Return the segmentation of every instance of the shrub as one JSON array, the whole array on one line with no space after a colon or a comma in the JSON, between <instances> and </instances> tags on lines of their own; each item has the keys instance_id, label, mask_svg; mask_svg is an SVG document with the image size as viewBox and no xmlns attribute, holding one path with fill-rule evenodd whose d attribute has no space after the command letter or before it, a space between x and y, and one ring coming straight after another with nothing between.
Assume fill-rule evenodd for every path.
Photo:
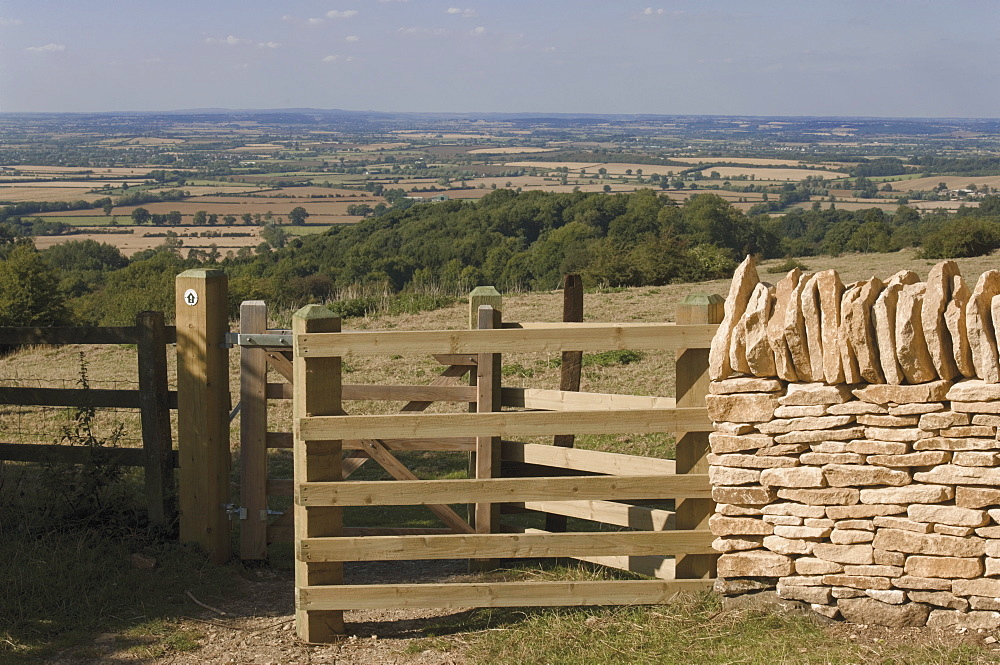
<instances>
[{"instance_id":1,"label":"shrub","mask_svg":"<svg viewBox=\"0 0 1000 665\"><path fill-rule=\"evenodd\" d=\"M924 239L921 257L928 259L943 259L969 257L985 255L1000 247L1000 225L993 221L966 217L947 222L941 228Z\"/></svg>"},{"instance_id":2,"label":"shrub","mask_svg":"<svg viewBox=\"0 0 1000 665\"><path fill-rule=\"evenodd\" d=\"M793 258L787 258L784 262L768 268L767 271L768 274L780 274L789 272L797 268L803 271L809 270L809 268L803 263Z\"/></svg>"}]
</instances>

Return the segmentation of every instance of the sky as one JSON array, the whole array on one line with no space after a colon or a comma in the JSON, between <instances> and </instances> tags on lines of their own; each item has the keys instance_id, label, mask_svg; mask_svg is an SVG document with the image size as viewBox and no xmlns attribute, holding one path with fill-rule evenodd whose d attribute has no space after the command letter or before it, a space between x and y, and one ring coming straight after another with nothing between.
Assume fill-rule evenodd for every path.
<instances>
[{"instance_id":1,"label":"sky","mask_svg":"<svg viewBox=\"0 0 1000 665\"><path fill-rule=\"evenodd\" d=\"M199 108L313 108L408 112L485 112L928 117L1000 117L1000 3L996 0L763 0L607 1L577 0L173 0L169 2L88 0L0 0L0 112L160 111Z\"/></svg>"}]
</instances>

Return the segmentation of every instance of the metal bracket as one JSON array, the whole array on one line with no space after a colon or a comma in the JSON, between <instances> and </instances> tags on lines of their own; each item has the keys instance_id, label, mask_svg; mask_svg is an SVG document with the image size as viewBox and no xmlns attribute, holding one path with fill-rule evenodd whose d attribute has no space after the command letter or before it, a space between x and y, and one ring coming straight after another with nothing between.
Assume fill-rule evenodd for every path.
<instances>
[{"instance_id":1,"label":"metal bracket","mask_svg":"<svg viewBox=\"0 0 1000 665\"><path fill-rule=\"evenodd\" d=\"M253 348L279 347L292 348L292 335L291 331L277 331L279 332L254 334L232 333L226 333L224 347L231 348L235 346Z\"/></svg>"},{"instance_id":2,"label":"metal bracket","mask_svg":"<svg viewBox=\"0 0 1000 665\"><path fill-rule=\"evenodd\" d=\"M225 510L229 518L232 519L235 517L241 520L247 520L247 512L246 508L240 507L232 503L227 504L222 504L222 506Z\"/></svg>"}]
</instances>

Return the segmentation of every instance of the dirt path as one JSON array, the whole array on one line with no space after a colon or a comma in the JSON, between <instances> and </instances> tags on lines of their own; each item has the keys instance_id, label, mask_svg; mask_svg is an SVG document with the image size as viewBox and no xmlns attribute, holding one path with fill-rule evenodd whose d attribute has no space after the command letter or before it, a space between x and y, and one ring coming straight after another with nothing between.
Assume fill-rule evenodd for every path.
<instances>
[{"instance_id":1,"label":"dirt path","mask_svg":"<svg viewBox=\"0 0 1000 665\"><path fill-rule=\"evenodd\" d=\"M76 647L48 661L51 665L94 665L98 663L122 663L150 665L275 665L298 664L375 665L466 665L460 641L450 639L442 651L431 644L419 644L438 623L433 619L457 615L463 610L435 609L354 611L345 613L348 634L338 644L310 645L298 640L294 628L293 578L291 572L262 569L237 580L232 593L225 599L208 603L216 612L199 606L192 601L189 615L165 626L170 638L108 633L97 636L92 646ZM348 569L345 582L349 584L417 581L426 582L468 581L466 561L453 561L369 563Z\"/></svg>"}]
</instances>

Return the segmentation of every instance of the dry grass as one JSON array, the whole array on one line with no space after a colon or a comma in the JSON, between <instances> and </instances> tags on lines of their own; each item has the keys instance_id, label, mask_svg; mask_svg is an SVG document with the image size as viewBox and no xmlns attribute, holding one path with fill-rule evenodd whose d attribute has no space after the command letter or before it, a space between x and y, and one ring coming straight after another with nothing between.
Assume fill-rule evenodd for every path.
<instances>
[{"instance_id":1,"label":"dry grass","mask_svg":"<svg viewBox=\"0 0 1000 665\"><path fill-rule=\"evenodd\" d=\"M755 180L774 181L800 181L810 176L821 176L828 179L846 178L848 174L822 170L783 168L759 168L736 166L720 166L705 169L701 172L707 177L712 172L718 172L722 179L733 178L741 175L752 176Z\"/></svg>"}]
</instances>

